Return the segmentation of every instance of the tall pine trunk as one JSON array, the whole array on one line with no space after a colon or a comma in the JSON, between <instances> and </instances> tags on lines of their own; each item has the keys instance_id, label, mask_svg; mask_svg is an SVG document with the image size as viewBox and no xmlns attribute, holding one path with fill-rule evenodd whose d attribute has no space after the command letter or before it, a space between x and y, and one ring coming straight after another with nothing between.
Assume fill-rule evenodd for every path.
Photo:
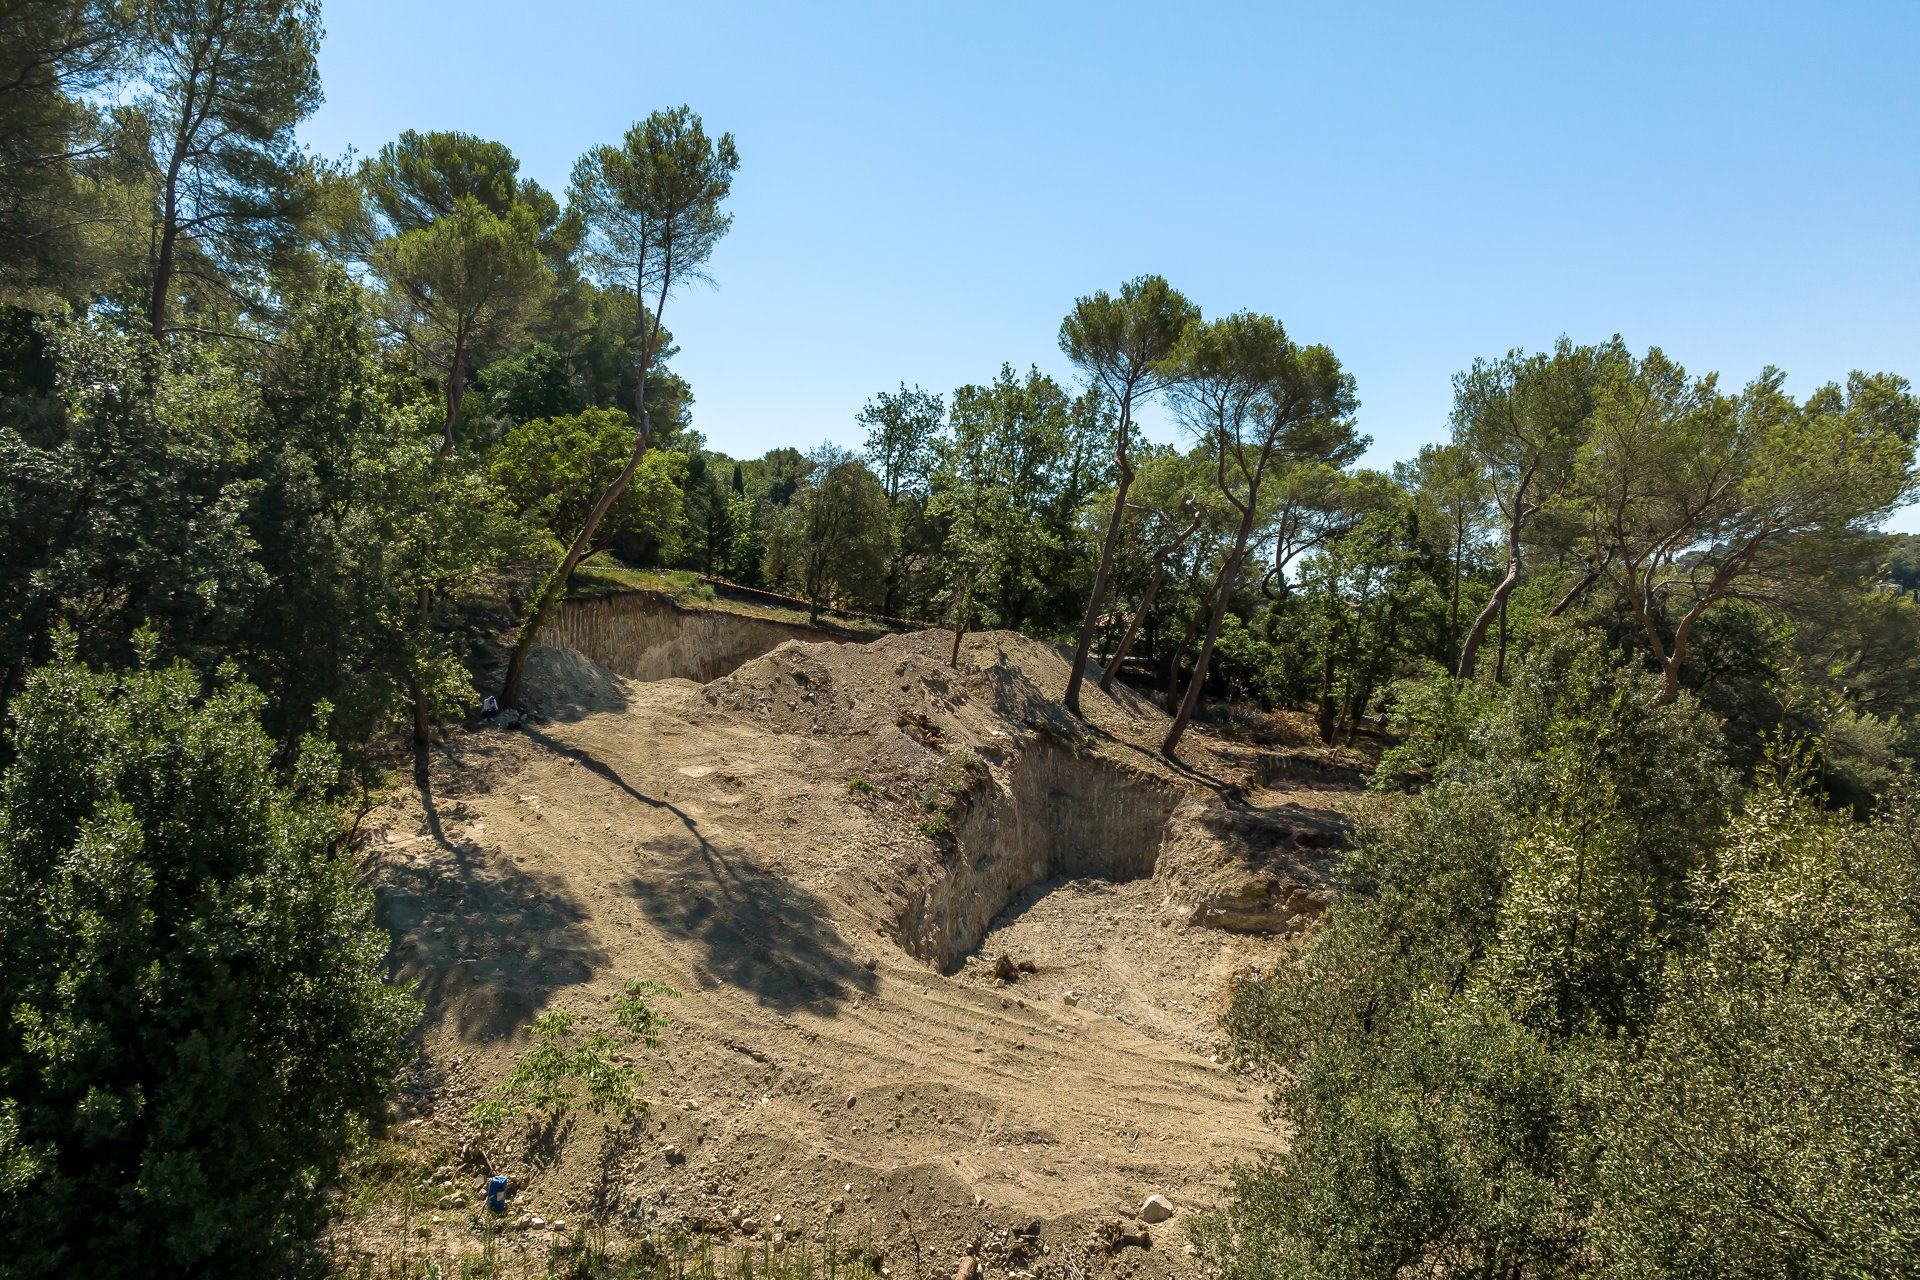
<instances>
[{"instance_id":1,"label":"tall pine trunk","mask_svg":"<svg viewBox=\"0 0 1920 1280\"><path fill-rule=\"evenodd\" d=\"M1154 601L1158 590L1168 573L1163 560L1156 564L1155 571L1115 650L1103 668L1099 686L1103 691L1111 693L1115 674L1124 662L1143 622Z\"/></svg>"},{"instance_id":2,"label":"tall pine trunk","mask_svg":"<svg viewBox=\"0 0 1920 1280\"><path fill-rule=\"evenodd\" d=\"M1232 593L1232 585L1238 575L1257 514L1259 485L1255 483L1250 485L1233 549L1217 580L1206 633L1196 658L1188 688L1162 745L1162 755L1173 757L1197 707L1213 652L1220 634ZM1264 455L1260 467L1265 470Z\"/></svg>"},{"instance_id":3,"label":"tall pine trunk","mask_svg":"<svg viewBox=\"0 0 1920 1280\"><path fill-rule=\"evenodd\" d=\"M1121 402L1115 449L1118 478L1114 503L1089 599L1087 610L1078 638L1064 701L1068 710L1076 715L1080 714L1080 692L1094 637L1105 600L1108 582L1125 519L1126 497L1134 476L1128 456L1128 437L1130 430L1130 392ZM1107 686L1103 671L1103 688Z\"/></svg>"},{"instance_id":4,"label":"tall pine trunk","mask_svg":"<svg viewBox=\"0 0 1920 1280\"><path fill-rule=\"evenodd\" d=\"M1457 678L1470 681L1474 676L1478 649L1490 627L1503 611L1508 597L1517 584L1521 570L1520 533L1517 521L1510 532L1507 571L1487 603L1475 620L1461 646Z\"/></svg>"},{"instance_id":5,"label":"tall pine trunk","mask_svg":"<svg viewBox=\"0 0 1920 1280\"><path fill-rule=\"evenodd\" d=\"M423 788L426 784L429 771L428 757L431 729L431 710L427 697L416 676L410 676L408 684L411 703L411 734L416 777ZM442 440L436 455L436 463L444 463L454 450L454 429L465 390L464 335L456 341L453 364L447 386L447 405ZM427 626L433 598L431 589L423 584L416 593L416 624L422 628ZM437 499L437 492L431 486L428 493L429 507Z\"/></svg>"},{"instance_id":6,"label":"tall pine trunk","mask_svg":"<svg viewBox=\"0 0 1920 1280\"><path fill-rule=\"evenodd\" d=\"M502 707L521 706L526 661L537 639L563 595L574 570L587 553L601 522L629 485L650 446L650 416L645 402L652 359L659 347L664 307L672 274L670 262L663 274L659 298L652 319L650 332L636 277L636 310L642 343L635 391L636 431L635 446L626 464L598 498L559 565L548 578L521 627L508 663L501 698Z\"/></svg>"}]
</instances>

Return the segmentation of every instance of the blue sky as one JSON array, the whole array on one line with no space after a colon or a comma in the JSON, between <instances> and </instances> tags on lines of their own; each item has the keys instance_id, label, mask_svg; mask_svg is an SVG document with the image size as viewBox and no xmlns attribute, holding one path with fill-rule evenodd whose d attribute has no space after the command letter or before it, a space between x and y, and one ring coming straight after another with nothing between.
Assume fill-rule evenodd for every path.
<instances>
[{"instance_id":1,"label":"blue sky","mask_svg":"<svg viewBox=\"0 0 1920 1280\"><path fill-rule=\"evenodd\" d=\"M1799 393L1858 368L1920 374L1920 3L1386 4L644 4L326 0L325 102L302 136L321 152L372 151L406 127L462 129L507 142L530 175L560 193L574 157L658 107L686 102L739 143L734 226L711 265L717 288L692 291L668 310L701 429L715 447L750 456L778 444L857 443L853 414L872 393L904 381L942 390L1029 362L1068 378L1054 335L1073 297L1147 271L1164 273L1211 314L1247 307L1278 315L1298 339L1327 342L1355 374L1377 466L1445 435L1452 374L1483 354L1618 333L1738 384L1776 363ZM1908 509L1893 526L1920 531L1920 509Z\"/></svg>"}]
</instances>

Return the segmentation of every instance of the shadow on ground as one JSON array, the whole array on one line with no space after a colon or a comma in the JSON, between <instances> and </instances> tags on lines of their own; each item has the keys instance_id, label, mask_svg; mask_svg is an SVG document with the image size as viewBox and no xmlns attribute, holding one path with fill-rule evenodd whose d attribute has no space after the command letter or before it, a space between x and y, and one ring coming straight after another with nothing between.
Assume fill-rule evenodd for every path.
<instances>
[{"instance_id":1,"label":"shadow on ground","mask_svg":"<svg viewBox=\"0 0 1920 1280\"><path fill-rule=\"evenodd\" d=\"M425 1003L424 1028L448 1024L465 1040L480 1041L509 1035L534 1017L560 987L588 982L605 958L585 926L583 909L550 878L529 875L502 859L490 857L478 844L449 834L448 824L459 815L459 801L436 797L430 786L421 794L429 836L444 855L424 865L392 864L382 873L376 890L379 922L394 936L388 964L394 980L412 984Z\"/></svg>"},{"instance_id":2,"label":"shadow on ground","mask_svg":"<svg viewBox=\"0 0 1920 1280\"><path fill-rule=\"evenodd\" d=\"M547 749L571 759L644 805L671 814L685 834L646 842L646 864L627 889L652 925L673 937L699 945L697 967L703 982L742 989L762 1005L785 1013L805 1008L831 1015L849 998L876 990L876 980L830 922L826 902L785 876L762 871L745 849L722 849L709 840L695 819L673 803L635 789L608 763L529 724L520 730Z\"/></svg>"}]
</instances>

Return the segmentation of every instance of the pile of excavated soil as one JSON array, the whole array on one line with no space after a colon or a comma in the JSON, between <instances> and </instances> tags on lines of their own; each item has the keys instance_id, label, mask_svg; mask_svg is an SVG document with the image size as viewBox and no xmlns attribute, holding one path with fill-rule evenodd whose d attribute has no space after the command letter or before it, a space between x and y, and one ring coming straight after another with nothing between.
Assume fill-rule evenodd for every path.
<instances>
[{"instance_id":1,"label":"pile of excavated soil","mask_svg":"<svg viewBox=\"0 0 1920 1280\"><path fill-rule=\"evenodd\" d=\"M1218 1198L1227 1167L1272 1146L1259 1092L1212 1061L1213 1022L1235 975L1275 963L1327 899L1326 873L1355 775L1197 736L1183 768L1156 757L1166 717L1145 699L1088 688L1084 723L1058 705L1068 668L1059 650L1006 632L969 637L956 670L945 662L950 636L923 632L858 645L788 643L711 683L629 681L568 650L537 649L531 672L536 707L525 720L460 736L436 754L433 795L394 801L365 849L400 979L417 983L428 1008L403 1130L420 1149L458 1152L475 1138L468 1110L505 1077L537 1014L567 1009L593 1026L629 979L658 979L679 989L660 1048L643 1056L653 1110L633 1126L581 1114L537 1143L509 1130L478 1147L515 1184L511 1222L538 1238L600 1215L615 1234L682 1228L741 1236L825 1232L874 1245L895 1276L951 1274L964 1248L978 1246L987 1274L1191 1273L1179 1220ZM412 1248L456 1255L476 1247L478 1164L449 1156L446 1195ZM1151 1247L1106 1251L1099 1233L1155 1192L1174 1202L1175 1220L1150 1227ZM345 1231L382 1239L392 1224L366 1219Z\"/></svg>"}]
</instances>

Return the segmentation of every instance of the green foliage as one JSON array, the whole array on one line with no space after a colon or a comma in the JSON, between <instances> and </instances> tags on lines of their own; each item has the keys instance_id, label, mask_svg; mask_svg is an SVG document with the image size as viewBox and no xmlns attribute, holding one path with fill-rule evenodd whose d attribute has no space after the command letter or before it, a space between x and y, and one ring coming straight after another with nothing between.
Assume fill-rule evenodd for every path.
<instances>
[{"instance_id":1,"label":"green foliage","mask_svg":"<svg viewBox=\"0 0 1920 1280\"><path fill-rule=\"evenodd\" d=\"M1887 535L1888 547L1884 562L1886 580L1898 590L1909 595L1920 595L1920 535L1910 534Z\"/></svg>"},{"instance_id":2,"label":"green foliage","mask_svg":"<svg viewBox=\"0 0 1920 1280\"><path fill-rule=\"evenodd\" d=\"M883 484L890 503L897 503L902 497L924 493L935 458L935 444L946 414L941 396L903 383L897 392L880 392L856 416L856 422L867 428L865 458Z\"/></svg>"},{"instance_id":3,"label":"green foliage","mask_svg":"<svg viewBox=\"0 0 1920 1280\"><path fill-rule=\"evenodd\" d=\"M686 106L654 113L628 130L620 145L591 149L575 166L569 190L569 206L578 212L588 230L582 248L588 266L606 282L632 290L639 299L665 299L677 284L699 271L730 226L731 216L721 211L740 160L731 134L710 140L699 117ZM656 352L643 346L643 361Z\"/></svg>"},{"instance_id":4,"label":"green foliage","mask_svg":"<svg viewBox=\"0 0 1920 1280\"><path fill-rule=\"evenodd\" d=\"M417 404L397 409L385 403L368 309L359 287L335 270L305 299L288 324L280 358L262 379L266 414L259 428L261 490L248 521L267 580L239 645L246 667L270 698L268 726L282 738L317 728L341 740L363 780L370 782L411 687L421 687L442 714L472 701L464 641L456 627L460 604L483 586L503 562L527 549L525 532L502 513L494 490L467 454L439 458L429 409ZM332 711L324 725L311 717L323 701ZM331 620L325 629L311 625L316 616ZM423 589L430 604L424 616L419 606Z\"/></svg>"},{"instance_id":5,"label":"green foliage","mask_svg":"<svg viewBox=\"0 0 1920 1280\"><path fill-rule=\"evenodd\" d=\"M964 613L963 626L973 626L977 616L989 625L1059 632L1076 620L1084 599L1065 566L1086 564L1080 550L1087 544L1077 519L1088 497L1110 479L1100 459L1101 444L1111 433L1111 405L1097 392L1073 400L1050 378L1033 368L1023 379L1007 365L989 386L961 386L951 397L949 437L942 443L931 485L929 513L942 532L939 561L944 610Z\"/></svg>"},{"instance_id":6,"label":"green foliage","mask_svg":"<svg viewBox=\"0 0 1920 1280\"><path fill-rule=\"evenodd\" d=\"M1224 620L1213 658L1212 673L1232 701L1251 697L1270 707L1280 700L1283 691L1280 681L1280 656L1275 645L1259 635L1237 616L1229 615Z\"/></svg>"},{"instance_id":7,"label":"green foliage","mask_svg":"<svg viewBox=\"0 0 1920 1280\"><path fill-rule=\"evenodd\" d=\"M567 416L582 408L567 357L546 342L536 342L532 346L507 354L487 365L476 378L476 391L492 412L515 424Z\"/></svg>"},{"instance_id":8,"label":"green foliage","mask_svg":"<svg viewBox=\"0 0 1920 1280\"><path fill-rule=\"evenodd\" d=\"M1320 659L1318 690L1322 736L1330 741L1337 716L1342 708L1351 734L1379 691L1395 678L1409 653L1438 656L1444 625L1439 569L1413 531L1411 507L1401 499L1361 516L1349 531L1331 540L1304 565L1298 600Z\"/></svg>"},{"instance_id":9,"label":"green foliage","mask_svg":"<svg viewBox=\"0 0 1920 1280\"><path fill-rule=\"evenodd\" d=\"M626 464L632 451L634 427L630 416L615 409L589 408L567 417L529 421L512 428L488 457L488 476L527 521L545 530L558 548L584 524L589 509ZM644 532L668 560L679 554L687 526L681 487L689 464L685 455L671 450L650 450L598 528L597 543L601 546L623 535Z\"/></svg>"},{"instance_id":10,"label":"green foliage","mask_svg":"<svg viewBox=\"0 0 1920 1280\"><path fill-rule=\"evenodd\" d=\"M1703 943L1675 959L1664 1001L1642 1038L1621 1046L1604 1087L1592 1236L1601 1274L1626 1278L1897 1275L1911 1268L1920 1234L1920 925L1913 908L1920 895L1920 817L1911 788L1893 795L1878 818L1864 825L1817 806L1795 768L1762 781L1731 829L1717 867L1701 869L1694 888L1704 911Z\"/></svg>"},{"instance_id":11,"label":"green foliage","mask_svg":"<svg viewBox=\"0 0 1920 1280\"><path fill-rule=\"evenodd\" d=\"M532 1043L517 1055L507 1079L474 1107L471 1119L484 1130L494 1130L519 1116L549 1126L560 1122L578 1103L595 1115L612 1112L626 1119L644 1113L649 1104L638 1094L645 1077L625 1056L633 1047L656 1048L667 1019L655 1009L652 1001L681 994L672 988L654 981L628 981L622 994L610 1002L611 1027L583 1029L580 1015L556 1010L542 1014L532 1023Z\"/></svg>"},{"instance_id":12,"label":"green foliage","mask_svg":"<svg viewBox=\"0 0 1920 1280\"><path fill-rule=\"evenodd\" d=\"M931 813L917 825L921 833L929 839L938 841L950 834L960 799L985 771L985 764L970 751L960 751L942 761L930 780L915 789L914 799Z\"/></svg>"},{"instance_id":13,"label":"green foliage","mask_svg":"<svg viewBox=\"0 0 1920 1280\"><path fill-rule=\"evenodd\" d=\"M1429 774L1447 760L1461 756L1469 747L1474 733L1496 704L1495 696L1485 685L1459 680L1442 668L1418 677L1410 677L1394 684L1388 694L1388 726L1399 740L1379 759L1371 784L1376 789L1393 788L1408 774Z\"/></svg>"},{"instance_id":14,"label":"green foliage","mask_svg":"<svg viewBox=\"0 0 1920 1280\"><path fill-rule=\"evenodd\" d=\"M93 102L126 57L130 8L110 0L21 0L0 11L0 131L0 302L50 306L59 298L84 298L97 282L125 265L113 261L109 213L125 177L114 172L110 127Z\"/></svg>"},{"instance_id":15,"label":"green foliage","mask_svg":"<svg viewBox=\"0 0 1920 1280\"><path fill-rule=\"evenodd\" d=\"M767 539L759 506L743 493L730 493L727 499L727 522L730 535L720 569L730 579L751 586L760 584L762 567L767 553Z\"/></svg>"},{"instance_id":16,"label":"green foliage","mask_svg":"<svg viewBox=\"0 0 1920 1280\"><path fill-rule=\"evenodd\" d=\"M468 375L519 339L553 285L541 242L548 211L540 201L518 200L498 211L475 197L456 197L450 208L422 224L398 223L368 253L374 276L381 282L383 315L427 373L444 385L447 403L446 436L451 441Z\"/></svg>"},{"instance_id":17,"label":"green foliage","mask_svg":"<svg viewBox=\"0 0 1920 1280\"><path fill-rule=\"evenodd\" d=\"M257 408L253 391L231 366L201 347L158 348L89 319L46 328L46 359L57 373L58 400L51 415L15 415L32 403L8 402L10 421L0 421L0 536L0 661L6 664L0 697L17 688L29 663L46 658L51 630L61 621L74 628L80 653L94 660L126 661L134 627L150 622L174 651L203 655L206 642L231 636L263 583L244 516L255 486L243 476L251 450L247 429Z\"/></svg>"},{"instance_id":18,"label":"green foliage","mask_svg":"<svg viewBox=\"0 0 1920 1280\"><path fill-rule=\"evenodd\" d=\"M800 594L816 612L824 605L871 609L882 604L885 576L893 547L886 493L878 479L854 455L826 446L816 452L808 481L771 522L764 571L768 585Z\"/></svg>"},{"instance_id":19,"label":"green foliage","mask_svg":"<svg viewBox=\"0 0 1920 1280\"><path fill-rule=\"evenodd\" d=\"M537 186L518 179L519 162L506 145L460 132L406 130L361 167L361 181L372 212L395 234L421 229L455 213L462 201L471 201L497 216L507 215L517 203L538 204Z\"/></svg>"},{"instance_id":20,"label":"green foliage","mask_svg":"<svg viewBox=\"0 0 1920 1280\"><path fill-rule=\"evenodd\" d=\"M321 102L317 62L321 30L316 0L149 0L132 7L141 94L135 118L150 195L151 240L149 325L156 338L173 328L178 302L189 303L190 313L217 319L249 310L268 292L274 276L293 271L320 201L320 178L294 140L294 130Z\"/></svg>"},{"instance_id":21,"label":"green foliage","mask_svg":"<svg viewBox=\"0 0 1920 1280\"><path fill-rule=\"evenodd\" d=\"M1845 389L1829 384L1799 404L1783 392L1784 374L1769 368L1737 397L1720 394L1715 377L1695 378L1656 348L1639 360L1619 359L1608 367L1576 458L1566 509L1635 618L1652 657L1665 671L1664 699L1677 695L1693 629L1707 610L1734 594L1778 593L1801 581L1831 572L1833 558L1915 492L1915 434L1920 431L1920 404L1903 378L1854 373Z\"/></svg>"},{"instance_id":22,"label":"green foliage","mask_svg":"<svg viewBox=\"0 0 1920 1280\"><path fill-rule=\"evenodd\" d=\"M323 746L307 744L291 789L276 780L272 744L259 729L260 695L228 674L208 688L186 666L101 674L63 656L37 670L13 705L12 762L0 784L0 1067L0 1274L16 1276L257 1275L274 1272L325 1220L321 1186L363 1131L410 1052L404 1042L419 1005L383 978L386 943L351 864L333 856L336 817L316 796L331 781L332 761Z\"/></svg>"},{"instance_id":23,"label":"green foliage","mask_svg":"<svg viewBox=\"0 0 1920 1280\"><path fill-rule=\"evenodd\" d=\"M1688 704L1652 707L1650 678L1609 664L1590 641L1559 636L1535 657L1460 751L1439 761L1434 785L1369 817L1343 871L1349 885L1302 959L1238 989L1225 1022L1238 1063L1276 1082L1275 1114L1294 1131L1291 1152L1240 1170L1228 1210L1201 1226L1200 1241L1229 1276L1576 1274L1585 1263L1596 1146L1592 1097L1612 1044L1645 1025L1659 995L1660 960L1690 939L1699 914L1686 888L1711 862L1727 790L1715 732Z\"/></svg>"}]
</instances>

